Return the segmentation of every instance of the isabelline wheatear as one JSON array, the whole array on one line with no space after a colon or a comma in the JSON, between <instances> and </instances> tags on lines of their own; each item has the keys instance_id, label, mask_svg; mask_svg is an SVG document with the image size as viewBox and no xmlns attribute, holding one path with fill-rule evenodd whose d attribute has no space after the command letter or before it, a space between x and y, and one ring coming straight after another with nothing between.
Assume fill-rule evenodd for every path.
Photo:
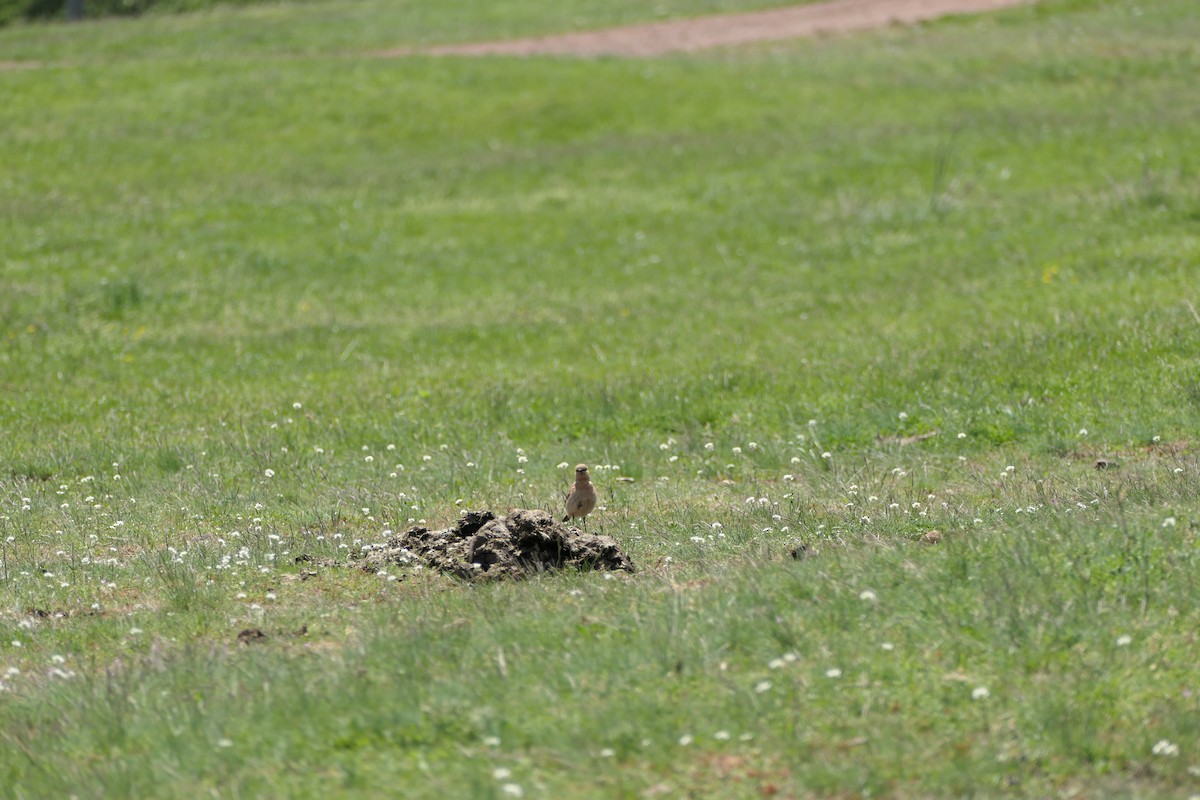
<instances>
[{"instance_id":1,"label":"isabelline wheatear","mask_svg":"<svg viewBox=\"0 0 1200 800\"><path fill-rule=\"evenodd\" d=\"M581 464L575 468L575 481L566 498L566 514L562 521L567 522L574 518L586 519L587 515L595 509L598 497L595 489L591 482L587 465Z\"/></svg>"}]
</instances>

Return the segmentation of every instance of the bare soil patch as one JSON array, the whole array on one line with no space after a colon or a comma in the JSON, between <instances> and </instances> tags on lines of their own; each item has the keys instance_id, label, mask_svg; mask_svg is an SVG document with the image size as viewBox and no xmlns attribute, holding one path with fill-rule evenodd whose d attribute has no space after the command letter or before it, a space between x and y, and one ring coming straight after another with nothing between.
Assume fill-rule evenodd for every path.
<instances>
[{"instance_id":1,"label":"bare soil patch","mask_svg":"<svg viewBox=\"0 0 1200 800\"><path fill-rule=\"evenodd\" d=\"M1032 0L833 0L829 2L755 12L660 22L541 37L488 42L440 45L423 48L399 48L380 54L386 56L405 56L414 54L476 56L498 55L519 56L549 55L595 57L603 56L650 57L666 54L863 30L894 24L910 24L950 15L980 13L1027 3Z\"/></svg>"}]
</instances>

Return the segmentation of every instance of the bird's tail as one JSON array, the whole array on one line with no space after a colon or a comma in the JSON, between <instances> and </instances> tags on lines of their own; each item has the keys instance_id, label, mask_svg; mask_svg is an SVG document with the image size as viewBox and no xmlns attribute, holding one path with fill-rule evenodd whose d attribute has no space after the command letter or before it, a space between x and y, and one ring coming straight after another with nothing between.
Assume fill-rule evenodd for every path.
<instances>
[{"instance_id":1,"label":"bird's tail","mask_svg":"<svg viewBox=\"0 0 1200 800\"><path fill-rule=\"evenodd\" d=\"M567 515L563 517L562 522L566 523L567 522L569 521L570 517L570 515Z\"/></svg>"}]
</instances>

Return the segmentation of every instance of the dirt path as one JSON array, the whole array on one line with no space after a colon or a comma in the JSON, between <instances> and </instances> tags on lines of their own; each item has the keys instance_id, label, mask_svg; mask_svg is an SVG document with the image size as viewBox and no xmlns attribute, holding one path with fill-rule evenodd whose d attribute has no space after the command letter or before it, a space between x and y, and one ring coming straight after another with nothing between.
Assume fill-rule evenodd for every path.
<instances>
[{"instance_id":1,"label":"dirt path","mask_svg":"<svg viewBox=\"0 0 1200 800\"><path fill-rule=\"evenodd\" d=\"M388 56L423 54L476 56L495 55L531 56L540 55L645 57L832 33L850 32L895 24L907 24L949 15L991 11L1026 3L1032 0L833 0L828 2L748 13L669 21L526 39L395 49L382 54Z\"/></svg>"}]
</instances>

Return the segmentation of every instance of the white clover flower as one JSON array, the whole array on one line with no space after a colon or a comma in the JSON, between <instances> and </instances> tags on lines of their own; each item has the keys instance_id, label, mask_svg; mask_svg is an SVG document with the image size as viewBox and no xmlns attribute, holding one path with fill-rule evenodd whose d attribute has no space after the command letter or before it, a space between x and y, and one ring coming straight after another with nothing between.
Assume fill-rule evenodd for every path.
<instances>
[{"instance_id":1,"label":"white clover flower","mask_svg":"<svg viewBox=\"0 0 1200 800\"><path fill-rule=\"evenodd\" d=\"M511 769L500 767L493 770L493 777L497 780L504 780L511 777Z\"/></svg>"},{"instance_id":2,"label":"white clover flower","mask_svg":"<svg viewBox=\"0 0 1200 800\"><path fill-rule=\"evenodd\" d=\"M792 474L785 474L782 479L786 482L792 482L795 480L795 476Z\"/></svg>"},{"instance_id":3,"label":"white clover flower","mask_svg":"<svg viewBox=\"0 0 1200 800\"><path fill-rule=\"evenodd\" d=\"M1121 647L1128 646L1132 643L1132 637L1128 635L1120 635L1116 641L1116 645Z\"/></svg>"},{"instance_id":4,"label":"white clover flower","mask_svg":"<svg viewBox=\"0 0 1200 800\"><path fill-rule=\"evenodd\" d=\"M893 651L895 647L893 643L889 642L884 642L880 644L882 650L889 651Z\"/></svg>"},{"instance_id":5,"label":"white clover flower","mask_svg":"<svg viewBox=\"0 0 1200 800\"><path fill-rule=\"evenodd\" d=\"M704 449L707 451L713 451L715 448L715 444L712 442L706 442L704 445Z\"/></svg>"},{"instance_id":6,"label":"white clover flower","mask_svg":"<svg viewBox=\"0 0 1200 800\"><path fill-rule=\"evenodd\" d=\"M906 412L902 411L898 413L898 418L901 420L905 420L908 418L908 414Z\"/></svg>"},{"instance_id":7,"label":"white clover flower","mask_svg":"<svg viewBox=\"0 0 1200 800\"><path fill-rule=\"evenodd\" d=\"M735 455L737 454L741 454L742 452L742 448L738 446L733 446L732 451Z\"/></svg>"},{"instance_id":8,"label":"white clover flower","mask_svg":"<svg viewBox=\"0 0 1200 800\"><path fill-rule=\"evenodd\" d=\"M714 738L721 741L727 741L731 738L731 734L727 731L723 730L719 730L714 734Z\"/></svg>"},{"instance_id":9,"label":"white clover flower","mask_svg":"<svg viewBox=\"0 0 1200 800\"><path fill-rule=\"evenodd\" d=\"M293 402L292 405L293 409L298 410L302 409L302 404L299 402Z\"/></svg>"},{"instance_id":10,"label":"white clover flower","mask_svg":"<svg viewBox=\"0 0 1200 800\"><path fill-rule=\"evenodd\" d=\"M964 432L960 432L956 435L958 439L962 439L967 438L967 434Z\"/></svg>"},{"instance_id":11,"label":"white clover flower","mask_svg":"<svg viewBox=\"0 0 1200 800\"><path fill-rule=\"evenodd\" d=\"M1177 523L1176 517L1168 517L1163 520L1162 525L1163 528L1174 527Z\"/></svg>"},{"instance_id":12,"label":"white clover flower","mask_svg":"<svg viewBox=\"0 0 1200 800\"><path fill-rule=\"evenodd\" d=\"M752 441L747 444L749 449L754 450L758 448L758 446L757 442Z\"/></svg>"},{"instance_id":13,"label":"white clover flower","mask_svg":"<svg viewBox=\"0 0 1200 800\"><path fill-rule=\"evenodd\" d=\"M678 742L680 746L687 746L691 744L694 740L693 736L689 734L685 734L679 737Z\"/></svg>"},{"instance_id":14,"label":"white clover flower","mask_svg":"<svg viewBox=\"0 0 1200 800\"><path fill-rule=\"evenodd\" d=\"M986 687L980 686L973 689L971 696L973 700L979 700L988 698L990 696L990 692Z\"/></svg>"},{"instance_id":15,"label":"white clover flower","mask_svg":"<svg viewBox=\"0 0 1200 800\"><path fill-rule=\"evenodd\" d=\"M565 469L569 467L569 466L568 462L563 461L565 462L560 462L557 466L558 469Z\"/></svg>"},{"instance_id":16,"label":"white clover flower","mask_svg":"<svg viewBox=\"0 0 1200 800\"><path fill-rule=\"evenodd\" d=\"M769 669L778 669L784 667L785 663L782 658L777 658L770 661L768 665Z\"/></svg>"},{"instance_id":17,"label":"white clover flower","mask_svg":"<svg viewBox=\"0 0 1200 800\"><path fill-rule=\"evenodd\" d=\"M1088 430L1085 428L1081 428L1079 432L1079 436L1084 436L1088 435Z\"/></svg>"},{"instance_id":18,"label":"white clover flower","mask_svg":"<svg viewBox=\"0 0 1200 800\"><path fill-rule=\"evenodd\" d=\"M1155 743L1152 749L1152 753L1156 756L1167 757L1175 757L1179 755L1179 746L1165 739L1162 739Z\"/></svg>"},{"instance_id":19,"label":"white clover flower","mask_svg":"<svg viewBox=\"0 0 1200 800\"><path fill-rule=\"evenodd\" d=\"M827 678L835 679L841 677L842 673L841 669L835 667L830 669L826 670L825 674Z\"/></svg>"},{"instance_id":20,"label":"white clover flower","mask_svg":"<svg viewBox=\"0 0 1200 800\"><path fill-rule=\"evenodd\" d=\"M264 470L264 477L271 478L275 476L275 471L269 468Z\"/></svg>"},{"instance_id":21,"label":"white clover flower","mask_svg":"<svg viewBox=\"0 0 1200 800\"><path fill-rule=\"evenodd\" d=\"M216 743L218 747L223 748L228 748L232 747L234 743L231 739L227 738L218 739Z\"/></svg>"},{"instance_id":22,"label":"white clover flower","mask_svg":"<svg viewBox=\"0 0 1200 800\"><path fill-rule=\"evenodd\" d=\"M764 693L768 691L773 687L770 681L763 680L757 683L754 688L755 693L760 694Z\"/></svg>"},{"instance_id":23,"label":"white clover flower","mask_svg":"<svg viewBox=\"0 0 1200 800\"><path fill-rule=\"evenodd\" d=\"M599 755L604 758L611 758L615 756L615 750L611 748L604 748L600 750Z\"/></svg>"},{"instance_id":24,"label":"white clover flower","mask_svg":"<svg viewBox=\"0 0 1200 800\"><path fill-rule=\"evenodd\" d=\"M500 737L493 736L487 736L482 738L482 742L485 746L492 747L496 747L500 746L501 742Z\"/></svg>"},{"instance_id":25,"label":"white clover flower","mask_svg":"<svg viewBox=\"0 0 1200 800\"><path fill-rule=\"evenodd\" d=\"M832 458L832 456L831 452L827 451L826 451L821 454L822 459L827 459L827 460Z\"/></svg>"},{"instance_id":26,"label":"white clover flower","mask_svg":"<svg viewBox=\"0 0 1200 800\"><path fill-rule=\"evenodd\" d=\"M859 596L859 599L870 602L876 602L878 598L875 592L868 589L861 592Z\"/></svg>"}]
</instances>

